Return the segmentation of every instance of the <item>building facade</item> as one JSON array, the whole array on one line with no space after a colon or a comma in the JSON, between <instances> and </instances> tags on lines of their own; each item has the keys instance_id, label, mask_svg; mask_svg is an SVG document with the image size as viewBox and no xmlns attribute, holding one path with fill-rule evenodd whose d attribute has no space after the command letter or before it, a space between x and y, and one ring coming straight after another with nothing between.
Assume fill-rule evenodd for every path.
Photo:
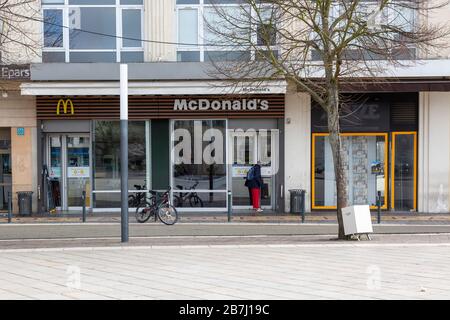
<instances>
[{"instance_id":1,"label":"building facade","mask_svg":"<svg viewBox=\"0 0 450 320\"><path fill-rule=\"evenodd\" d=\"M72 0L42 0L38 9L44 22L41 26L41 56L31 58L30 79L14 83L16 89L7 89L8 98L0 98L3 175L3 190L19 191L26 190L34 191L35 211L46 212L50 199L59 210L77 212L81 205L81 193L86 190L88 207L95 211L115 211L120 207L119 106L119 63L128 63L130 87L129 192L136 192L136 186L156 190L171 189L180 209L186 211L225 212L230 204L235 210L249 208L248 192L243 184L246 170L257 160L262 163L265 184L262 193L262 207L277 212L289 212L290 189L306 189L306 211L332 210L336 203L333 168L326 130L326 117L306 93L283 81L272 82L256 87L250 85L237 90L224 80L218 80L207 71L213 61L252 59L251 54L208 45L213 35L209 34L203 18L213 14L210 0L108 0L94 1ZM420 63L411 63L411 67L391 70L382 86L368 85L345 90L351 99L343 125L343 143L348 156L349 195L351 203L376 205L376 196L380 192L382 209L397 212L449 212L450 202L450 52L442 51L434 53L414 53ZM444 22L450 10L449 6L426 18L431 22ZM192 204L187 189L193 189L202 202ZM227 1L222 3L231 9L237 1ZM226 198L229 190L232 194L232 204Z\"/></svg>"}]
</instances>

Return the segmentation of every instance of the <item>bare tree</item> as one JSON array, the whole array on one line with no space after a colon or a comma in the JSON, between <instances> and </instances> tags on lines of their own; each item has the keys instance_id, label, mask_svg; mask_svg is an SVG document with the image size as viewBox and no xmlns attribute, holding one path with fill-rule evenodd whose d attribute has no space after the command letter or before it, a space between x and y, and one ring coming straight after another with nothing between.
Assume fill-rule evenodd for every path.
<instances>
[{"instance_id":1,"label":"bare tree","mask_svg":"<svg viewBox=\"0 0 450 320\"><path fill-rule=\"evenodd\" d=\"M39 11L40 1L36 0L0 0L0 51L1 55L0 59L1 63L6 63L29 62L35 57L39 56L39 52L41 35L40 10Z\"/></svg>"},{"instance_id":2,"label":"bare tree","mask_svg":"<svg viewBox=\"0 0 450 320\"><path fill-rule=\"evenodd\" d=\"M332 151L337 192L337 218L339 226L339 239L345 239L341 209L349 204L347 185L347 175L344 165L346 156L343 150L340 132L340 112L342 108L342 87L370 80L383 75L393 67L408 65L411 60L418 60L429 55L434 49L444 47L449 28L445 25L431 25L426 16L433 10L444 8L448 1L426 0L273 0L268 1L254 0L241 0L237 6L225 6L215 3L211 12L206 12L204 19L207 29L204 40L207 46L217 47L232 54L231 60L240 52L242 56L232 62L213 62L214 68L213 74L233 81L237 84L244 82L263 82L269 80L284 79L299 91L308 93L316 104L323 108L327 115L329 138Z\"/></svg>"}]
</instances>

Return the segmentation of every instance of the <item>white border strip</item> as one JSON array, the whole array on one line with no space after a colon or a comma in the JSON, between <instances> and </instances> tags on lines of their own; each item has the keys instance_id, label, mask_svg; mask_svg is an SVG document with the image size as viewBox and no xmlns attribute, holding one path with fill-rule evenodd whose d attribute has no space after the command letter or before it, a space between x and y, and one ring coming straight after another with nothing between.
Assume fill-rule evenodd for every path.
<instances>
[{"instance_id":1,"label":"white border strip","mask_svg":"<svg viewBox=\"0 0 450 320\"><path fill-rule=\"evenodd\" d=\"M21 249L0 249L0 253L21 253L44 252L59 252L82 251L107 251L130 250L162 250L185 249L226 249L224 248L233 249L258 248L323 248L362 247L371 248L394 247L450 247L450 243L360 243L348 242L350 243L340 243L326 244L322 243L310 244L269 244L227 245L173 245L163 246L159 245L151 246L121 246L99 247L81 247L59 248L43 248Z\"/></svg>"}]
</instances>

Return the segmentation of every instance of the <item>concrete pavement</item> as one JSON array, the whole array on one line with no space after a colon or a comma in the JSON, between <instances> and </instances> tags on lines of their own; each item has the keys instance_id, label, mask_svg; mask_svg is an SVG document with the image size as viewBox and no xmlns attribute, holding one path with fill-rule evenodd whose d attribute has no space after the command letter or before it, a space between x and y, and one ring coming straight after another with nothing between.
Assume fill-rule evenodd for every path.
<instances>
[{"instance_id":1,"label":"concrete pavement","mask_svg":"<svg viewBox=\"0 0 450 320\"><path fill-rule=\"evenodd\" d=\"M450 224L450 214L418 213L414 212L402 213L382 212L381 217L382 223L395 224ZM232 222L257 223L301 223L301 215L297 214L292 214L269 212L264 212L256 216L252 216L249 211L242 210L231 215ZM61 214L35 214L32 216L21 216L13 215L12 223L74 223L81 222L82 218L81 211ZM180 212L179 223L222 223L227 222L227 213L207 212L199 213L191 212ZM336 223L336 212L320 212L306 213L306 223ZM103 222L108 223L120 222L120 213L101 213L97 212L87 214L87 222L95 223L99 223ZM7 223L7 218L6 214L0 214L0 223ZM130 212L130 222L135 223L134 212ZM377 218L376 213L372 211L372 219L375 224Z\"/></svg>"},{"instance_id":2,"label":"concrete pavement","mask_svg":"<svg viewBox=\"0 0 450 320\"><path fill-rule=\"evenodd\" d=\"M263 223L180 223L173 226L166 226L160 223L148 223L144 224L130 223L130 237L175 236L244 236L267 235L337 235L337 224L318 224L310 223L306 224L292 223L287 224ZM26 224L0 224L0 240L43 239L88 238L120 238L120 223L70 223ZM374 233L383 234L439 233L450 233L450 225L408 224L381 224L374 226Z\"/></svg>"},{"instance_id":3,"label":"concrete pavement","mask_svg":"<svg viewBox=\"0 0 450 320\"><path fill-rule=\"evenodd\" d=\"M424 243L420 244L335 242L328 244L270 244L181 246L150 246L134 247L7 250L0 252L0 299L206 299L426 299L450 299L449 243Z\"/></svg>"}]
</instances>

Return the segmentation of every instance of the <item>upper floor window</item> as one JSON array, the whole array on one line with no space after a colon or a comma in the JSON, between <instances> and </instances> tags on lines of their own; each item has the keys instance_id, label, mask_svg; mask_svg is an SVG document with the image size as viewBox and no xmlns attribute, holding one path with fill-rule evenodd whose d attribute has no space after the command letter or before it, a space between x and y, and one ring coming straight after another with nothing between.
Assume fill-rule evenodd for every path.
<instances>
[{"instance_id":1,"label":"upper floor window","mask_svg":"<svg viewBox=\"0 0 450 320\"><path fill-rule=\"evenodd\" d=\"M268 5L261 5L261 22L269 22L252 26L258 19L254 17L255 12L241 0L177 0L177 60L186 62L195 61L241 61L257 59L254 50L250 50L251 44L262 46L270 42L271 51L276 51L276 33L274 29L267 40L267 32L263 32L269 24L275 29L274 21L270 19L272 7Z\"/></svg>"},{"instance_id":2,"label":"upper floor window","mask_svg":"<svg viewBox=\"0 0 450 320\"><path fill-rule=\"evenodd\" d=\"M405 39L403 34L413 32L417 22L417 14L416 5L410 0L400 0L392 1L381 11L379 1L369 0L362 0L354 10L352 16L352 20L350 30L358 25L366 24L371 31L368 36L363 35L355 39L349 43L344 53L344 58L354 60L364 59L365 60L373 60L386 59L385 53L379 54L377 47L372 41L376 38L383 42L383 48L390 42L392 49L391 55L397 59L401 60L414 59L417 53L415 47L407 42L401 43ZM330 24L340 17L344 16L348 11L341 1L337 1L332 4L330 15ZM345 18L335 26L333 34L338 43L342 41L342 37L351 35L344 25L349 21ZM321 60L322 58L317 50L312 50L312 60ZM311 39L321 43L320 37L315 33L311 33ZM371 34L377 34L376 37L371 37ZM374 46L374 51L369 48Z\"/></svg>"},{"instance_id":3,"label":"upper floor window","mask_svg":"<svg viewBox=\"0 0 450 320\"><path fill-rule=\"evenodd\" d=\"M43 28L44 39L43 62L143 62L143 5L143 0L42 0L43 14L44 23Z\"/></svg>"}]
</instances>

